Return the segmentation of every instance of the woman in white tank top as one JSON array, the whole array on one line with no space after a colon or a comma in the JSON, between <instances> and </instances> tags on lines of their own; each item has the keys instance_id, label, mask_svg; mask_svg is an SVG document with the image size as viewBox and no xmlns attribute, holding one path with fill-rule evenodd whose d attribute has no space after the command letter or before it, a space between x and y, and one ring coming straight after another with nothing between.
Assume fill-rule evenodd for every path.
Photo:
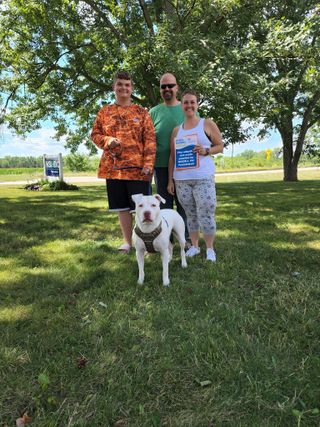
<instances>
[{"instance_id":1,"label":"woman in white tank top","mask_svg":"<svg viewBox=\"0 0 320 427\"><path fill-rule=\"evenodd\" d=\"M184 123L173 130L171 141L171 153L169 163L168 192L173 195L176 190L178 198L186 213L189 233L192 243L191 248L186 252L186 256L192 257L200 253L199 242L199 233L201 228L206 245L206 259L213 262L217 261L213 247L216 230L214 215L216 204L216 200L214 179L215 167L211 155L223 152L223 144L219 127L210 119L201 119L196 115L198 108L198 96L194 90L186 90L182 95L181 102L185 118ZM195 142L192 152L196 154L197 158L193 158L188 146ZM178 148L176 160L176 148L181 146L182 150Z\"/></svg>"}]
</instances>

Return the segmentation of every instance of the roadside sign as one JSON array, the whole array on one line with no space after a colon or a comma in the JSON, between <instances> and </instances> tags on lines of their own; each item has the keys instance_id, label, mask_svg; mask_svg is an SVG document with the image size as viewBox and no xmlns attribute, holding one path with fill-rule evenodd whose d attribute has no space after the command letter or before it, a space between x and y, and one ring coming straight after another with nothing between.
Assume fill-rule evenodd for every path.
<instances>
[{"instance_id":1,"label":"roadside sign","mask_svg":"<svg viewBox=\"0 0 320 427\"><path fill-rule=\"evenodd\" d=\"M59 155L47 155L45 154L43 155L44 173L45 178L52 179L58 179L62 181L63 179L63 164L62 155L60 152Z\"/></svg>"}]
</instances>

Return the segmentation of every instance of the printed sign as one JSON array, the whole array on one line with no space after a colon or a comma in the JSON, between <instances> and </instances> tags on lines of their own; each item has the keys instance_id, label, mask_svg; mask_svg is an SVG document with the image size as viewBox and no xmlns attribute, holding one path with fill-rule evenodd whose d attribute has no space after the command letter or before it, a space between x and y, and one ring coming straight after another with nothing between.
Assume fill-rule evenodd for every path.
<instances>
[{"instance_id":1,"label":"printed sign","mask_svg":"<svg viewBox=\"0 0 320 427\"><path fill-rule=\"evenodd\" d=\"M194 153L193 150L194 147L198 142L196 133L195 134L187 135L175 139L175 166L176 170L190 169L199 167L199 157L198 153Z\"/></svg>"},{"instance_id":2,"label":"printed sign","mask_svg":"<svg viewBox=\"0 0 320 427\"><path fill-rule=\"evenodd\" d=\"M63 170L62 155L60 154L56 156L48 155L44 154L43 156L44 168L44 172L45 178L54 178L58 179L63 180Z\"/></svg>"}]
</instances>

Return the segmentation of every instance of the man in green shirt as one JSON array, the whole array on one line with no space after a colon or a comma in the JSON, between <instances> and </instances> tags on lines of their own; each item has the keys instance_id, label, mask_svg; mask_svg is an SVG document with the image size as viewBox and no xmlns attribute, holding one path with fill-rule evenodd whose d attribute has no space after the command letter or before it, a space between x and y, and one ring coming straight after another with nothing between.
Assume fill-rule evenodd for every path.
<instances>
[{"instance_id":1,"label":"man in green shirt","mask_svg":"<svg viewBox=\"0 0 320 427\"><path fill-rule=\"evenodd\" d=\"M168 180L168 165L170 154L170 140L173 129L184 122L184 114L182 110L180 101L176 98L179 87L173 74L169 73L165 73L160 80L160 93L164 102L152 108L149 112L155 127L156 135L156 157L154 171L157 193L161 195L166 201L162 208L172 208L175 200L178 213L182 216L186 225L186 216L184 211L177 198L176 194L173 196L167 192ZM187 226L186 228L186 237L188 237Z\"/></svg>"}]
</instances>

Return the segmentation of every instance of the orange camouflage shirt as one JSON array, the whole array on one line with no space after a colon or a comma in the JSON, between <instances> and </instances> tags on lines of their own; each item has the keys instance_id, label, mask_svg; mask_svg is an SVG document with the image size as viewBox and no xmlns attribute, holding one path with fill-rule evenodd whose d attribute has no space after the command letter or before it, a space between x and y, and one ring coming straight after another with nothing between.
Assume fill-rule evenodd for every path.
<instances>
[{"instance_id":1,"label":"orange camouflage shirt","mask_svg":"<svg viewBox=\"0 0 320 427\"><path fill-rule=\"evenodd\" d=\"M153 175L141 175L142 168L148 168L153 171L155 159L156 147L156 137L153 123L149 114L145 109L135 104L123 107L115 104L111 104L103 107L98 113L92 129L91 137L95 145L99 148L103 150L98 170L98 178L129 180L150 180ZM108 139L116 138L121 142L121 146L111 150L107 147Z\"/></svg>"}]
</instances>

